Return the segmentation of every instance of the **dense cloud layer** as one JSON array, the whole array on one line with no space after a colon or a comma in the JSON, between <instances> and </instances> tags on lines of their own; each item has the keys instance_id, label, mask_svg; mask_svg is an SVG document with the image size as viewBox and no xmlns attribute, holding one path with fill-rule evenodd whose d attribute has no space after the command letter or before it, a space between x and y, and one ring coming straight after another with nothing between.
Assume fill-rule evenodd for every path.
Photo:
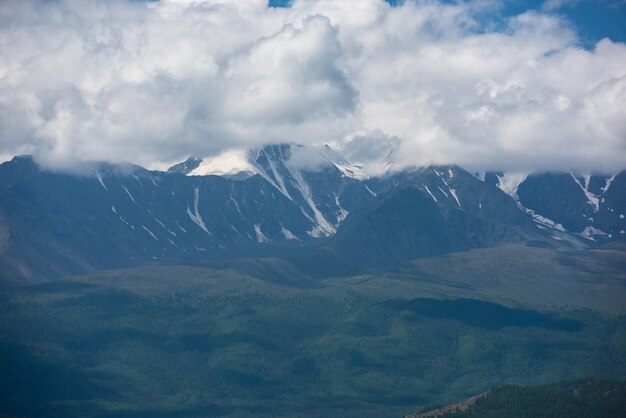
<instances>
[{"instance_id":1,"label":"dense cloud layer","mask_svg":"<svg viewBox=\"0 0 626 418\"><path fill-rule=\"evenodd\" d=\"M552 13L555 2L547 2L544 13L529 12L504 20L493 19L501 5L497 1L479 0L451 5L421 0L393 8L381 0L338 1L324 0L294 0L291 8L267 8L267 0L163 0L158 2L6 1L0 2L0 155L32 153L47 167L72 167L77 159L127 161L153 166L179 160L191 155L214 155L224 150L275 142L328 143L343 151L352 161L383 167L382 158L393 158L396 167L437 163L455 163L475 169L583 169L612 170L626 168L626 45L605 39L590 50L579 47L575 29Z\"/></svg>"}]
</instances>

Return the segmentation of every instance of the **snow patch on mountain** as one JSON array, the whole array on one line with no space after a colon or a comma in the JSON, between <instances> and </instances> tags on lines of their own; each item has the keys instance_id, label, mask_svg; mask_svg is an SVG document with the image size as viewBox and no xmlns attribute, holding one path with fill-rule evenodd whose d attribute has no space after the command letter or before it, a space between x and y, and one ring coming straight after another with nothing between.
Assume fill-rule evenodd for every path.
<instances>
[{"instance_id":1,"label":"snow patch on mountain","mask_svg":"<svg viewBox=\"0 0 626 418\"><path fill-rule=\"evenodd\" d=\"M486 173L485 171L476 171L472 173L472 176L483 182L485 181Z\"/></svg>"},{"instance_id":2,"label":"snow patch on mountain","mask_svg":"<svg viewBox=\"0 0 626 418\"><path fill-rule=\"evenodd\" d=\"M327 145L319 146L288 145L291 154L287 159L282 154L282 150L280 145L249 149L242 149L238 148L225 151L215 156L210 156L200 159L191 157L186 161L172 167L170 171L181 171L190 176L203 176L208 175L229 176L242 175L251 176L257 174L266 174L257 162L260 155L264 154L267 159L271 173L278 187L284 194L285 190L281 177L277 172L274 158L266 153L266 148L275 150L279 155L279 162L297 169L313 169L317 166L334 166L345 176L361 180L368 179L361 166L350 163L347 159ZM186 172L185 168L193 163L198 165L195 169Z\"/></svg>"},{"instance_id":3,"label":"snow patch on mountain","mask_svg":"<svg viewBox=\"0 0 626 418\"><path fill-rule=\"evenodd\" d=\"M287 197L291 200L293 200L286 188L285 183L283 178L278 171L274 160L267 153L263 148L260 152L266 156L267 160L269 166L275 182L271 183ZM280 159L283 164L285 163L285 159L281 152Z\"/></svg>"},{"instance_id":4,"label":"snow patch on mountain","mask_svg":"<svg viewBox=\"0 0 626 418\"><path fill-rule=\"evenodd\" d=\"M377 193L373 192L367 185L368 184L363 183L366 189L372 196L377 197Z\"/></svg>"},{"instance_id":5,"label":"snow patch on mountain","mask_svg":"<svg viewBox=\"0 0 626 418\"><path fill-rule=\"evenodd\" d=\"M142 225L142 227L145 231L149 233L150 236L154 239L158 241L158 239L155 235L150 229L145 226Z\"/></svg>"},{"instance_id":6,"label":"snow patch on mountain","mask_svg":"<svg viewBox=\"0 0 626 418\"><path fill-rule=\"evenodd\" d=\"M310 187L306 182L301 172L289 167L290 173L297 184L298 189L308 206L311 210L317 226L312 232L318 231L327 236L333 235L336 231L335 227L326 220L315 204Z\"/></svg>"},{"instance_id":7,"label":"snow patch on mountain","mask_svg":"<svg viewBox=\"0 0 626 418\"><path fill-rule=\"evenodd\" d=\"M341 207L339 200L339 196L335 195L335 202L339 210L339 214L337 216L337 222L334 226L339 226L339 224L345 220L349 214L349 211L348 211Z\"/></svg>"},{"instance_id":8,"label":"snow patch on mountain","mask_svg":"<svg viewBox=\"0 0 626 418\"><path fill-rule=\"evenodd\" d=\"M310 187L305 180L304 172L321 170L326 167L333 167L344 176L362 181L369 178L359 166L352 164L343 156L328 146L272 145L254 149L231 149L216 156L199 159L191 159L172 167L172 171L183 172L191 176L217 175L234 177L259 175L291 201L304 203L300 210L315 225L308 233L314 237L330 236L336 232L336 227L347 217L348 212L340 206L336 225L331 224L317 206ZM189 216L202 228L203 223L197 212L188 208ZM198 164L193 170L187 172L183 169L192 164ZM231 195L231 200L241 216L239 205ZM370 188L365 185L370 194L377 196Z\"/></svg>"},{"instance_id":9,"label":"snow patch on mountain","mask_svg":"<svg viewBox=\"0 0 626 418\"><path fill-rule=\"evenodd\" d=\"M497 186L504 192L513 198L517 202L519 202L519 199L517 191L520 184L524 182L528 176L528 173L518 172L505 172L501 174L496 174L497 179L498 177L498 182Z\"/></svg>"},{"instance_id":10,"label":"snow patch on mountain","mask_svg":"<svg viewBox=\"0 0 626 418\"><path fill-rule=\"evenodd\" d=\"M609 189L616 176L616 174L614 174L609 177L607 177L605 185L602 189L603 194L607 192Z\"/></svg>"},{"instance_id":11,"label":"snow patch on mountain","mask_svg":"<svg viewBox=\"0 0 626 418\"><path fill-rule=\"evenodd\" d=\"M232 201L236 209L240 216L244 216L243 215L240 209L239 205L232 195L231 193L230 197L230 201Z\"/></svg>"},{"instance_id":12,"label":"snow patch on mountain","mask_svg":"<svg viewBox=\"0 0 626 418\"><path fill-rule=\"evenodd\" d=\"M194 249L197 249L195 250L205 252L206 250L205 248L196 246L197 245L193 244Z\"/></svg>"},{"instance_id":13,"label":"snow patch on mountain","mask_svg":"<svg viewBox=\"0 0 626 418\"><path fill-rule=\"evenodd\" d=\"M132 174L132 176L139 184L139 186L143 187L143 184L140 179L136 174Z\"/></svg>"},{"instance_id":14,"label":"snow patch on mountain","mask_svg":"<svg viewBox=\"0 0 626 418\"><path fill-rule=\"evenodd\" d=\"M191 171L188 175L193 176L215 175L220 176L233 176L239 174L245 174L251 176L258 173L257 167L251 161L250 151L242 149L230 149L216 156L203 158L197 167Z\"/></svg>"},{"instance_id":15,"label":"snow patch on mountain","mask_svg":"<svg viewBox=\"0 0 626 418\"><path fill-rule=\"evenodd\" d=\"M187 213L192 221L208 234L212 236L212 234L207 227L204 221L199 213L199 188L195 186L194 191L194 210L192 213L188 205L187 208Z\"/></svg>"},{"instance_id":16,"label":"snow patch on mountain","mask_svg":"<svg viewBox=\"0 0 626 418\"><path fill-rule=\"evenodd\" d=\"M589 186L591 175L587 173L583 175L584 183L583 185L573 173L569 173L574 180L580 187L585 195L587 199L589 204L593 207L596 212L599 210L599 204L600 204L598 196L595 195L589 191Z\"/></svg>"},{"instance_id":17,"label":"snow patch on mountain","mask_svg":"<svg viewBox=\"0 0 626 418\"><path fill-rule=\"evenodd\" d=\"M255 223L254 228L256 235L256 239L258 243L263 243L268 242L268 238L265 236L261 230L261 228L260 224L256 224Z\"/></svg>"},{"instance_id":18,"label":"snow patch on mountain","mask_svg":"<svg viewBox=\"0 0 626 418\"><path fill-rule=\"evenodd\" d=\"M439 202L438 201L431 191L430 190L424 183L423 186L435 202Z\"/></svg>"},{"instance_id":19,"label":"snow patch on mountain","mask_svg":"<svg viewBox=\"0 0 626 418\"><path fill-rule=\"evenodd\" d=\"M524 208L527 213L532 216L535 223L542 226L551 228L561 232L567 232L561 224L534 212L532 209Z\"/></svg>"},{"instance_id":20,"label":"snow patch on mountain","mask_svg":"<svg viewBox=\"0 0 626 418\"><path fill-rule=\"evenodd\" d=\"M290 240L299 240L299 238L289 230L288 229L281 225L281 233L284 237L285 239Z\"/></svg>"},{"instance_id":21,"label":"snow patch on mountain","mask_svg":"<svg viewBox=\"0 0 626 418\"><path fill-rule=\"evenodd\" d=\"M105 184L102 177L101 173L99 171L95 171L95 175L97 179L102 186L107 192L108 190L108 189Z\"/></svg>"},{"instance_id":22,"label":"snow patch on mountain","mask_svg":"<svg viewBox=\"0 0 626 418\"><path fill-rule=\"evenodd\" d=\"M344 176L353 178L359 180L365 180L369 177L364 173L360 167L356 166L349 165L345 165L335 162L333 162L334 165Z\"/></svg>"},{"instance_id":23,"label":"snow patch on mountain","mask_svg":"<svg viewBox=\"0 0 626 418\"><path fill-rule=\"evenodd\" d=\"M518 192L519 186L525 181L529 174L524 172L505 172L501 174L496 174L498 181L497 187L514 199L520 209L524 211L532 217L537 226L544 228L550 228L556 231L563 232L567 232L565 228L559 223L555 221L537 213L533 210L523 206L519 199Z\"/></svg>"},{"instance_id":24,"label":"snow patch on mountain","mask_svg":"<svg viewBox=\"0 0 626 418\"><path fill-rule=\"evenodd\" d=\"M607 233L599 229L589 226L588 226L578 235L580 235L585 238L593 241L597 240L594 238L599 236L603 237L607 236Z\"/></svg>"},{"instance_id":25,"label":"snow patch on mountain","mask_svg":"<svg viewBox=\"0 0 626 418\"><path fill-rule=\"evenodd\" d=\"M362 167L351 163L342 155L327 145L316 150L324 156L326 160L330 162L345 176L359 180L365 180L369 178L367 174L363 171Z\"/></svg>"},{"instance_id":26,"label":"snow patch on mountain","mask_svg":"<svg viewBox=\"0 0 626 418\"><path fill-rule=\"evenodd\" d=\"M125 190L126 193L135 204L138 205L133 196L128 189L124 186L121 187Z\"/></svg>"},{"instance_id":27,"label":"snow patch on mountain","mask_svg":"<svg viewBox=\"0 0 626 418\"><path fill-rule=\"evenodd\" d=\"M461 205L456 193L455 189L449 188L449 190L451 194L454 198L455 199L457 204L460 209L461 207Z\"/></svg>"},{"instance_id":28,"label":"snow patch on mountain","mask_svg":"<svg viewBox=\"0 0 626 418\"><path fill-rule=\"evenodd\" d=\"M175 233L168 228L158 219L154 217L152 218L160 225L169 233L174 236L177 236L176 233Z\"/></svg>"}]
</instances>

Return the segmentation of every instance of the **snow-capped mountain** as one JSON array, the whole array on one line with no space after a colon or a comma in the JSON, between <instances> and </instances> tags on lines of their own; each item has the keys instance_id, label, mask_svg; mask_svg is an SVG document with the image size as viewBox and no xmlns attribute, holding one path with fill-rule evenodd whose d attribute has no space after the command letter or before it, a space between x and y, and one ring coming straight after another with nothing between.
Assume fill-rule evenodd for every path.
<instances>
[{"instance_id":1,"label":"snow-capped mountain","mask_svg":"<svg viewBox=\"0 0 626 418\"><path fill-rule=\"evenodd\" d=\"M305 234L314 238L327 237L333 235L339 225L349 213L349 209L354 206L353 200L357 198L357 204L361 206L363 198L352 196L344 209L339 198L347 189L357 187L358 193L368 197L364 200L372 199L368 195L376 196L365 183L352 181L351 179L362 180L367 178L359 169L329 147L310 147L283 144L248 150L231 150L217 156L203 159L191 158L170 168L167 172L176 172L195 177L208 176L219 176L234 180L244 181L254 176L259 176L298 208L312 226ZM292 239L302 239L288 231L284 235Z\"/></svg>"},{"instance_id":2,"label":"snow-capped mountain","mask_svg":"<svg viewBox=\"0 0 626 418\"><path fill-rule=\"evenodd\" d=\"M256 175L260 175L270 182L279 185L284 181L280 174L276 172L276 166L283 166L293 170L315 171L321 168L334 166L345 176L361 180L368 179L360 167L350 163L347 159L327 145L323 146L308 146L288 144L248 149L234 149L228 150L218 155L202 158L192 157L169 168L168 173L179 173L191 176L198 176L215 175L241 179Z\"/></svg>"},{"instance_id":3,"label":"snow-capped mountain","mask_svg":"<svg viewBox=\"0 0 626 418\"><path fill-rule=\"evenodd\" d=\"M541 227L550 228L578 235L592 241L598 241L626 238L626 224L624 220L626 209L626 171L610 175L602 175L570 173L492 173L487 175L486 181L491 181L513 198L521 210L531 215L536 223Z\"/></svg>"},{"instance_id":4,"label":"snow-capped mountain","mask_svg":"<svg viewBox=\"0 0 626 418\"><path fill-rule=\"evenodd\" d=\"M234 257L287 256L305 270L322 269L324 274L336 274L392 264L419 257L460 250L513 243L547 246L583 246L625 238L626 172L610 176L559 174L516 175L507 173L471 174L457 166L430 167L396 172L372 179L329 147L306 147L295 145L273 145L251 150L235 150L213 158L191 158L163 172L146 170L138 166L97 164L89 174L78 176L40 170L31 157L18 157L0 165L0 277L5 283L36 282L93 270L157 263L182 263Z\"/></svg>"},{"instance_id":5,"label":"snow-capped mountain","mask_svg":"<svg viewBox=\"0 0 626 418\"><path fill-rule=\"evenodd\" d=\"M230 172L226 175L194 175L194 168L202 167L203 160L189 160L167 172L149 171L137 166L98 165L90 175L78 176L41 171L30 157L18 157L0 166L0 209L2 230L7 231L1 250L0 261L4 277L35 280L97 269L156 262L186 261L281 252L286 247L298 247L332 235L349 214L376 198L363 181L344 175L346 170L325 159L326 153L291 160L295 146L279 145L260 148L250 164L254 172L245 174Z\"/></svg>"}]
</instances>

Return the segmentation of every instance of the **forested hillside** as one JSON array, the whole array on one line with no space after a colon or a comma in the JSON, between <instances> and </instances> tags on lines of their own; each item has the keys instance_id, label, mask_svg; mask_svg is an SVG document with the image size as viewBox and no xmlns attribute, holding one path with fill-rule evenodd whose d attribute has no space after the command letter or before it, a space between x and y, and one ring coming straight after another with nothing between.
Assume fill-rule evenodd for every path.
<instances>
[{"instance_id":1,"label":"forested hillside","mask_svg":"<svg viewBox=\"0 0 626 418\"><path fill-rule=\"evenodd\" d=\"M479 418L619 418L626 416L626 382L622 381L591 379L581 379L572 381L565 381L553 384L529 387L509 385L494 390L472 403L467 409L462 408L439 415L426 413L417 415L414 417Z\"/></svg>"}]
</instances>

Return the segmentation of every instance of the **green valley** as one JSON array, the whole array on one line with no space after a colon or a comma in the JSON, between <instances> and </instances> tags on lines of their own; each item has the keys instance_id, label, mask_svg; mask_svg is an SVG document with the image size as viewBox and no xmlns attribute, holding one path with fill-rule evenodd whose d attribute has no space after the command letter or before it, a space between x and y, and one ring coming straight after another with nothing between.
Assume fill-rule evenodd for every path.
<instances>
[{"instance_id":1,"label":"green valley","mask_svg":"<svg viewBox=\"0 0 626 418\"><path fill-rule=\"evenodd\" d=\"M626 377L626 319L621 305L626 289L619 250L567 252L521 247L501 247L418 260L395 269L358 276L314 280L279 260L243 260L192 266L160 266L108 271L2 292L0 306L1 414L12 416L262 416L401 416L429 405L451 403L504 384L539 384L586 376L621 378ZM597 277L596 288L582 294L588 274Z\"/></svg>"}]
</instances>

